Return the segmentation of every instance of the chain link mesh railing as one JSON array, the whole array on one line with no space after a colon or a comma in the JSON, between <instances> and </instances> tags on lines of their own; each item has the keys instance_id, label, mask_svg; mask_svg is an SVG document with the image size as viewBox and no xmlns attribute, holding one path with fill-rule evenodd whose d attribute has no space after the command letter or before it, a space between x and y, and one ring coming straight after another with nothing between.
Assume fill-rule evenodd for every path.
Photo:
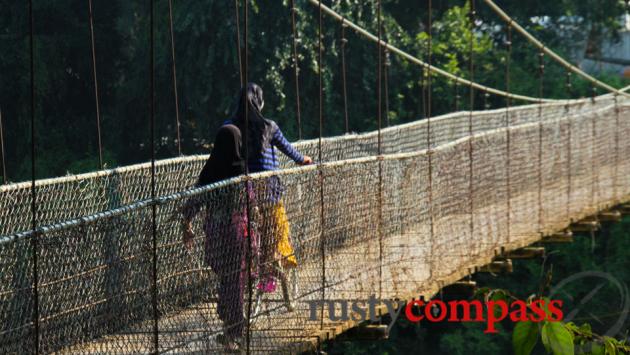
<instances>
[{"instance_id":1,"label":"chain link mesh railing","mask_svg":"<svg viewBox=\"0 0 630 355\"><path fill-rule=\"evenodd\" d=\"M41 353L190 353L223 351L224 334L241 339L241 347L254 352L297 351L344 322L321 318L321 307L312 321L313 303L325 301L399 297L405 299L462 277L470 267L488 262L498 247L512 249L532 243L545 234L564 228L572 221L624 200L630 192L630 141L621 138L630 133L630 107L607 96L597 100L545 105L539 117L538 105L473 113L461 112L431 119L430 133L425 120L382 130L382 156L377 157L377 132L323 139L321 164L237 178L190 190L207 156L172 159L157 162L157 200L150 201L150 166L146 164L76 176L38 181L38 231L30 231L30 192L28 184L7 185L0 189L0 353L32 352L37 341ZM196 236L188 248L182 244L182 221L186 219L192 220ZM316 140L296 143L300 151L317 157ZM152 209L156 209L155 245L152 226ZM37 280L33 280L33 260L38 264ZM38 318L38 335L35 339L34 313ZM427 150L427 133L433 145ZM286 190L280 197L278 185ZM37 306L33 296L37 285Z\"/></svg>"},{"instance_id":2,"label":"chain link mesh railing","mask_svg":"<svg viewBox=\"0 0 630 355\"><path fill-rule=\"evenodd\" d=\"M91 173L36 181L38 225L48 225L113 209L150 198L151 164L145 163ZM31 229L31 182L0 185L0 237ZM207 156L203 155L180 158L167 159L156 162L156 192L158 196L168 195L192 186ZM363 133L323 139L322 158L326 162L377 155L377 132ZM426 148L427 125L424 120L387 128L382 130L382 153L387 154L415 151ZM468 112L459 112L432 119L431 142L435 147L468 135ZM474 113L474 134L506 125L503 109ZM512 109L510 116L511 125L517 125L538 120L536 104ZM610 94L598 99L594 106L587 100L576 101L568 107L571 112L588 111L611 103ZM565 104L546 104L543 119L547 120L563 116L566 112ZM296 147L308 155L317 156L318 142L314 139L296 143ZM289 167L289 160L283 159L283 167Z\"/></svg>"}]
</instances>

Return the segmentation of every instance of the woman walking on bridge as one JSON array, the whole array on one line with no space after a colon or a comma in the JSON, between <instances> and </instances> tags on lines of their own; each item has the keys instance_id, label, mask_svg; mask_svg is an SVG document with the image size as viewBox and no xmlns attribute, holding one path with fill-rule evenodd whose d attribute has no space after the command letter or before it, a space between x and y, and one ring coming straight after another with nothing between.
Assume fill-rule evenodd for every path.
<instances>
[{"instance_id":1,"label":"woman walking on bridge","mask_svg":"<svg viewBox=\"0 0 630 355\"><path fill-rule=\"evenodd\" d=\"M242 336L245 323L243 312L243 291L247 281L246 252L249 244L248 235L246 207L241 197L242 189L241 184L230 184L220 189L221 201L213 201L202 195L188 201L183 210L184 217L183 221L184 243L187 249L192 250L194 235L191 221L205 203L206 209L204 228L206 236L204 246L204 261L217 276L218 284L217 314L223 323L223 334L216 339L224 345L227 351L238 351L240 347L238 341ZM245 173L245 162L242 156L242 142L240 129L232 124L226 124L219 129L214 143L212 153L200 173L196 186L200 187L234 177ZM253 253L257 253L256 249L258 244L257 236L253 234L251 243Z\"/></svg>"}]
</instances>

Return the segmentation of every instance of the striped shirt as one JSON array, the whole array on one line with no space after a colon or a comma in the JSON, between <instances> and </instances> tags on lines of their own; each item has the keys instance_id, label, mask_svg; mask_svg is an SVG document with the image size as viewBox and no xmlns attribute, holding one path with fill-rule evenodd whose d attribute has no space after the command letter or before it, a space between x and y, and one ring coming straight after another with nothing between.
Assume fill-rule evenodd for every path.
<instances>
[{"instance_id":1,"label":"striped shirt","mask_svg":"<svg viewBox=\"0 0 630 355\"><path fill-rule=\"evenodd\" d=\"M275 129L272 132L271 140L269 145L263 144L264 151L262 153L257 159L252 159L248 161L248 164L250 171L255 172L262 171L275 170L279 169L279 162L275 153L275 146L277 148L295 162L299 164L303 162L304 158L287 140L277 125L273 125Z\"/></svg>"},{"instance_id":2,"label":"striped shirt","mask_svg":"<svg viewBox=\"0 0 630 355\"><path fill-rule=\"evenodd\" d=\"M275 150L276 147L296 163L300 164L304 161L304 157L292 146L284 136L277 124L273 120L268 120L269 122L268 129L263 133L262 151L251 154L248 160L248 167L250 172L257 172L274 170L278 170L280 165ZM225 124L230 124L232 121L226 121Z\"/></svg>"}]
</instances>

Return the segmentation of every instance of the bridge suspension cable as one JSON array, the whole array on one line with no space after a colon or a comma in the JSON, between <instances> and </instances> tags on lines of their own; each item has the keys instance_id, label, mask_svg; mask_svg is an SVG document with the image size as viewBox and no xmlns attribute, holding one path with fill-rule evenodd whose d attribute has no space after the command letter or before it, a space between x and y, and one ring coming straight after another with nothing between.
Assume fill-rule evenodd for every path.
<instances>
[{"instance_id":1,"label":"bridge suspension cable","mask_svg":"<svg viewBox=\"0 0 630 355\"><path fill-rule=\"evenodd\" d=\"M616 174L618 173L618 167L615 165L619 164L619 132L620 110L618 102L618 97L616 94L613 99L614 99L615 126L616 128L614 138L614 160L615 166L614 166L613 187L613 195L616 200L620 199L619 198L618 193L618 179Z\"/></svg>"},{"instance_id":2,"label":"bridge suspension cable","mask_svg":"<svg viewBox=\"0 0 630 355\"><path fill-rule=\"evenodd\" d=\"M431 75L429 72L428 91L428 104L427 129L426 139L427 151L427 193L428 197L427 201L429 232L429 236L431 255L433 255L435 248L435 220L433 194L434 196L433 187L433 155L431 135L432 135L431 126ZM432 0L428 0L428 49L427 56L428 64L431 65L432 57ZM430 273L433 274L433 268L431 268Z\"/></svg>"},{"instance_id":3,"label":"bridge suspension cable","mask_svg":"<svg viewBox=\"0 0 630 355\"><path fill-rule=\"evenodd\" d=\"M249 164L247 162L250 147L249 144L249 104L245 94L241 100L241 105L243 105L243 109L245 121L245 130L243 143L246 163L244 164L246 177L244 181L245 206L246 218L247 219L246 228L248 237L252 235L252 202L249 192L251 185ZM246 251L247 267L247 284L248 294L246 314L245 335L245 351L247 355L251 353L251 324L253 296L253 291L254 287L252 275L252 259L253 255L252 238L248 238ZM245 0L243 6L243 19L244 23L243 38L244 46L243 51L241 72L243 81L242 90L247 90L248 80L248 58L249 44L248 40L249 36L249 0ZM237 24L237 37L240 38L240 31ZM240 44L239 46L239 56L240 54Z\"/></svg>"},{"instance_id":4,"label":"bridge suspension cable","mask_svg":"<svg viewBox=\"0 0 630 355\"><path fill-rule=\"evenodd\" d=\"M152 333L152 341L155 353L159 353L159 318L157 290L158 290L157 247L157 206L155 202L157 197L156 182L156 174L155 135L155 47L154 0L149 0L149 52L150 56L149 61L149 114L150 147L151 171L151 177L150 181L151 187L151 287Z\"/></svg>"},{"instance_id":5,"label":"bridge suspension cable","mask_svg":"<svg viewBox=\"0 0 630 355\"><path fill-rule=\"evenodd\" d=\"M427 55L427 63L430 67L432 64L432 44L433 40L432 35L432 1L430 0L428 2L428 32ZM427 112L427 119L430 119L432 115L432 75L430 71L427 76L427 83L426 81L427 89L427 104L426 108ZM430 132L430 124L428 121L427 126L427 131Z\"/></svg>"},{"instance_id":6,"label":"bridge suspension cable","mask_svg":"<svg viewBox=\"0 0 630 355\"><path fill-rule=\"evenodd\" d=\"M504 123L506 138L506 158L505 162L506 176L506 212L505 216L506 220L506 237L509 244L511 237L511 177L511 132L509 128L511 123L510 118L511 99L506 96L505 121L505 125ZM505 80L505 88L508 93L510 90L511 65L512 49L512 30L511 26L507 26L506 33L506 51L507 49L506 57Z\"/></svg>"},{"instance_id":7,"label":"bridge suspension cable","mask_svg":"<svg viewBox=\"0 0 630 355\"><path fill-rule=\"evenodd\" d=\"M470 238L474 237L475 224L474 215L474 152L473 154L474 146L473 115L475 99L474 98L474 78L475 70L474 63L474 39L475 19L476 15L475 8L475 0L469 0L469 15L470 19L469 38L469 73L470 77L469 86L469 104L468 127L468 134L470 138L468 141L468 172L469 182L468 186L469 218L469 228Z\"/></svg>"},{"instance_id":8,"label":"bridge suspension cable","mask_svg":"<svg viewBox=\"0 0 630 355\"><path fill-rule=\"evenodd\" d=\"M377 89L378 111L377 115L378 123L378 140L377 138L378 145L377 149L379 158L382 156L382 93L383 59L382 37L383 33L382 24L382 7L381 0L377 0L377 9L378 41L377 45L378 53L378 66ZM378 159L378 208L377 223L379 243L379 272L378 276L379 282L378 293L378 297L382 299L382 286L383 264L383 222L382 218L383 192L383 168L382 159Z\"/></svg>"},{"instance_id":9,"label":"bridge suspension cable","mask_svg":"<svg viewBox=\"0 0 630 355\"><path fill-rule=\"evenodd\" d=\"M386 48L384 51L383 78L384 93L385 113L385 124L388 128L390 126L389 107L389 96L388 77L389 67L391 66L391 62L389 52Z\"/></svg>"},{"instance_id":10,"label":"bridge suspension cable","mask_svg":"<svg viewBox=\"0 0 630 355\"><path fill-rule=\"evenodd\" d=\"M34 17L33 0L29 0L28 5L29 27L29 42L30 86L30 116L31 160L31 226L33 231L37 230L37 201L36 178L36 139L35 118L36 112L35 97L36 93L35 86L35 68L34 57L35 53L34 42ZM31 287L33 300L31 317L33 326L32 331L32 335L34 340L33 351L36 355L40 353L40 347L39 286L39 266L38 262L39 250L39 237L36 231L30 236L30 241L32 268L32 285Z\"/></svg>"},{"instance_id":11,"label":"bridge suspension cable","mask_svg":"<svg viewBox=\"0 0 630 355\"><path fill-rule=\"evenodd\" d=\"M5 184L8 182L8 179L6 171L6 164L5 157L4 144L3 127L2 114L2 110L0 106L0 151L1 157L0 155L2 166L2 173L3 179L2 183Z\"/></svg>"},{"instance_id":12,"label":"bridge suspension cable","mask_svg":"<svg viewBox=\"0 0 630 355\"><path fill-rule=\"evenodd\" d=\"M452 112L458 112L459 110L459 103L461 96L459 93L459 83L456 81L453 82L454 90L454 111Z\"/></svg>"},{"instance_id":13,"label":"bridge suspension cable","mask_svg":"<svg viewBox=\"0 0 630 355\"><path fill-rule=\"evenodd\" d=\"M630 88L628 87L619 90L591 76L572 64L550 49L532 35L491 0L483 0L497 15L516 30L523 35L526 39L537 47L551 58L567 69L592 83L592 84L607 90L609 92L630 97L630 96L624 92Z\"/></svg>"},{"instance_id":14,"label":"bridge suspension cable","mask_svg":"<svg viewBox=\"0 0 630 355\"><path fill-rule=\"evenodd\" d=\"M538 156L537 167L538 189L537 193L538 203L538 230L542 232L543 224L543 209L542 196L543 186L542 188L543 180L542 164L543 158L542 144L543 142L543 108L542 104L538 104ZM545 53L541 50L538 54L538 61L539 97L543 98L544 90L544 57Z\"/></svg>"},{"instance_id":15,"label":"bridge suspension cable","mask_svg":"<svg viewBox=\"0 0 630 355\"><path fill-rule=\"evenodd\" d=\"M381 40L381 46L405 58L411 62L421 66L430 71L445 77L461 84L471 86L475 89L501 96L508 97L515 100L519 100L529 102L558 102L567 100L547 99L542 99L524 95L514 94L480 84L458 76L439 68L429 64L410 54ZM346 19L335 11L325 5L321 4L322 11L339 22L343 20L346 25L365 37L370 40L379 43L379 38L360 26ZM318 0L308 0L312 4L318 6Z\"/></svg>"},{"instance_id":16,"label":"bridge suspension cable","mask_svg":"<svg viewBox=\"0 0 630 355\"><path fill-rule=\"evenodd\" d=\"M344 17L341 21L341 56L342 78L343 97L344 113L345 129L345 133L349 133L349 124L348 107L347 96L346 65L345 52L348 41L345 35L345 30L346 26Z\"/></svg>"},{"instance_id":17,"label":"bridge suspension cable","mask_svg":"<svg viewBox=\"0 0 630 355\"><path fill-rule=\"evenodd\" d=\"M320 251L322 264L321 267L321 279L322 285L326 285L326 268L325 239L324 224L325 220L324 207L324 176L320 165L323 163L322 156L323 117L323 57L322 52L323 30L322 4L320 0L318 2L318 56L318 83L319 87L318 98L318 113L319 121L318 154L318 176L320 197ZM320 326L320 329L323 329L324 310L322 306ZM325 287L322 287L321 294L322 301L325 300Z\"/></svg>"},{"instance_id":18,"label":"bridge suspension cable","mask_svg":"<svg viewBox=\"0 0 630 355\"><path fill-rule=\"evenodd\" d=\"M326 285L327 279L326 256L325 210L324 207L325 200L324 185L324 175L323 165L322 143L324 118L323 113L323 105L324 101L323 96L323 23L322 8L324 7L320 0L318 2L318 29L317 33L318 39L318 45L317 49L318 53L317 65L318 71L318 87L319 85L318 100L319 134L317 146L318 156L318 163L319 201L320 208L319 211L319 220L320 224L319 233L320 240L319 243L321 266L321 285ZM324 308L322 306L320 316L320 330L324 330ZM323 302L326 298L326 287L321 287L321 301ZM321 345L318 340L318 351L321 351Z\"/></svg>"},{"instance_id":19,"label":"bridge suspension cable","mask_svg":"<svg viewBox=\"0 0 630 355\"><path fill-rule=\"evenodd\" d=\"M571 187L573 176L571 170L571 149L573 125L570 120L567 123L567 143L567 163L566 167L567 171L567 201L571 201L571 194L572 192ZM573 89L573 85L571 82L571 72L567 70L567 75L565 84L566 86L567 94L571 97ZM566 210L567 216L571 216L571 204L567 202L567 208ZM565 105L564 108L565 113L569 113L569 105Z\"/></svg>"},{"instance_id":20,"label":"bridge suspension cable","mask_svg":"<svg viewBox=\"0 0 630 355\"><path fill-rule=\"evenodd\" d=\"M180 127L179 106L179 100L178 96L176 63L175 48L174 36L173 15L173 0L168 0L169 12L170 41L171 48L172 72L172 79L174 99L175 108L176 126L177 144L178 152L179 156L182 156L181 143Z\"/></svg>"},{"instance_id":21,"label":"bridge suspension cable","mask_svg":"<svg viewBox=\"0 0 630 355\"><path fill-rule=\"evenodd\" d=\"M243 67L241 49L241 38L240 40L241 33L240 29L239 6L239 0L234 0L235 14L234 18L235 18L236 39L237 51L237 56L239 71L239 76L241 87L244 87L246 83L244 82L243 73Z\"/></svg>"},{"instance_id":22,"label":"bridge suspension cable","mask_svg":"<svg viewBox=\"0 0 630 355\"><path fill-rule=\"evenodd\" d=\"M291 5L291 16L292 38L292 48L293 60L294 74L296 102L296 119L298 134L298 140L302 140L301 110L300 105L299 73L299 60L297 50L297 46L298 38L296 26L296 15L297 9L295 6L295 0L291 0L290 7Z\"/></svg>"},{"instance_id":23,"label":"bridge suspension cable","mask_svg":"<svg viewBox=\"0 0 630 355\"><path fill-rule=\"evenodd\" d=\"M96 112L97 136L98 140L99 158L99 165L100 169L104 169L103 155L102 150L101 130L100 115L100 109L99 96L97 74L96 62L95 45L94 26L93 13L93 7L92 0L88 0L88 10L90 35L91 47L92 69L93 78L94 84L94 89Z\"/></svg>"}]
</instances>

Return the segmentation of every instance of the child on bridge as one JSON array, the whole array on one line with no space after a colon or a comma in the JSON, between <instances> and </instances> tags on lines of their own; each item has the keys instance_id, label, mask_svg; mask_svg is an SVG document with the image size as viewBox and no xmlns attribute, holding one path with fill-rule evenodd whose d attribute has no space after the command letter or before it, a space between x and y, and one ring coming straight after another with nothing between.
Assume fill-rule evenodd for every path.
<instances>
[{"instance_id":1,"label":"child on bridge","mask_svg":"<svg viewBox=\"0 0 630 355\"><path fill-rule=\"evenodd\" d=\"M261 289L272 292L275 288L275 277L280 278L283 294L288 310L294 310L289 295L286 276L282 270L298 266L289 238L290 230L285 208L281 199L284 188L278 176L272 176L260 181L255 185L256 201L262 219L261 234L261 260L262 274L267 276L267 280L256 286ZM235 113L230 121L225 122L236 125L242 132L246 132L246 121L248 121L247 134L248 153L247 162L250 173L279 170L279 162L276 155L276 148L300 165L307 165L312 163L312 159L299 153L285 138L277 124L273 121L264 117L262 113L264 102L262 89L256 83L249 83L241 91ZM244 112L247 108L247 118Z\"/></svg>"}]
</instances>

